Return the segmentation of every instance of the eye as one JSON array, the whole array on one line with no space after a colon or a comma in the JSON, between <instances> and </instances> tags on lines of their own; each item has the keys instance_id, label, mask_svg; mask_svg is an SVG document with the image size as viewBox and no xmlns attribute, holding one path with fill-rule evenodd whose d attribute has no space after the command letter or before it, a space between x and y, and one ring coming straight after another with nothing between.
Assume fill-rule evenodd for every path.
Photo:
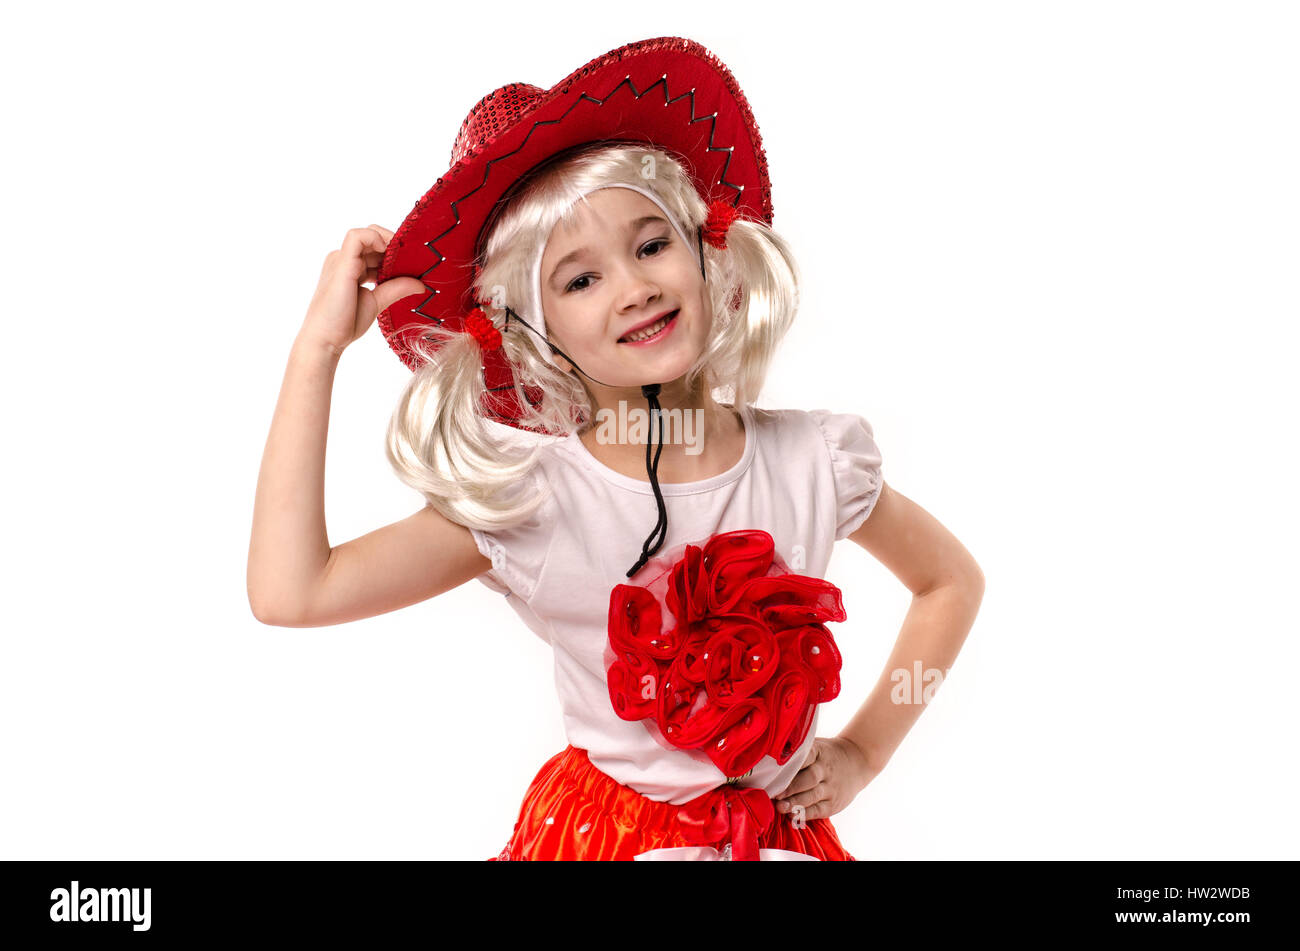
<instances>
[{"instance_id":1,"label":"eye","mask_svg":"<svg viewBox=\"0 0 1300 951\"><path fill-rule=\"evenodd\" d=\"M672 242L667 236L654 239L642 246L641 253L645 253L648 248L657 248L649 256L657 256ZM579 282L591 281L591 275L584 274L575 278L566 285L565 293L580 292L587 289L590 285L589 283L579 286Z\"/></svg>"}]
</instances>

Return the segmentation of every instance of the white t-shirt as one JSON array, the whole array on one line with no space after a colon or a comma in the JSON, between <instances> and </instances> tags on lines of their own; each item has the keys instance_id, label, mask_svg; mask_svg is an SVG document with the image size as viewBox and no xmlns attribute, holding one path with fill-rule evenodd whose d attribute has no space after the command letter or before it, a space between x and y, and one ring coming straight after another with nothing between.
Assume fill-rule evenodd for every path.
<instances>
[{"instance_id":1,"label":"white t-shirt","mask_svg":"<svg viewBox=\"0 0 1300 951\"><path fill-rule=\"evenodd\" d=\"M882 485L881 459L870 424L860 416L825 411L740 409L747 439L743 456L730 470L703 481L660 485L668 515L668 531L662 548L632 579L626 578L657 518L651 483L618 473L596 460L577 435L546 440L534 476L549 485L548 498L528 522L500 531L471 530L480 551L494 566L479 579L504 596L528 626L554 648L554 674L568 743L587 751L593 766L650 799L681 805L727 782L727 776L700 750L678 750L665 743L653 719L625 721L613 710L608 679L610 601L615 585L636 585L665 568L665 556L724 532L759 529L771 535L776 554L792 573L823 579L834 542L852 534L869 516ZM804 741L784 765L768 754L737 783L775 795L785 789L806 760L817 731L815 712ZM846 597L843 607L850 618L863 606ZM826 624L834 638L836 624Z\"/></svg>"}]
</instances>

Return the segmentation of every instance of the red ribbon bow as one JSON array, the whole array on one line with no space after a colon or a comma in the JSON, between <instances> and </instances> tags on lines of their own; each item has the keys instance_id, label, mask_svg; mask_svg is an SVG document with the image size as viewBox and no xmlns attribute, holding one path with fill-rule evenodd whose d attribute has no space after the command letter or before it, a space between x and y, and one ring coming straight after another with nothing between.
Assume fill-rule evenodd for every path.
<instances>
[{"instance_id":1,"label":"red ribbon bow","mask_svg":"<svg viewBox=\"0 0 1300 951\"><path fill-rule=\"evenodd\" d=\"M680 807L677 818L683 839L693 845L717 846L727 841L731 843L733 861L759 861L759 836L769 828L775 815L771 799L761 788L727 786L714 789Z\"/></svg>"}]
</instances>

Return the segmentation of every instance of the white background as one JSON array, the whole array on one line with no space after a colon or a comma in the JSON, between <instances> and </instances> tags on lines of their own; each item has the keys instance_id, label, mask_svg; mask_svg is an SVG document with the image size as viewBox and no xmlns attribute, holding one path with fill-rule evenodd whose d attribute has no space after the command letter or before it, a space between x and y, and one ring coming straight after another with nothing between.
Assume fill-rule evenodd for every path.
<instances>
[{"instance_id":1,"label":"white background","mask_svg":"<svg viewBox=\"0 0 1300 951\"><path fill-rule=\"evenodd\" d=\"M833 821L858 859L1297 859L1294 671L1297 667L1294 376L1300 241L1300 17L1288 3L949 3L720 5L657 2L494 5L432 3L12 6L0 39L6 139L3 155L5 609L0 677L0 857L12 859L487 859L505 844L529 780L564 743L547 647L478 582L390 615L325 629L269 628L252 617L244 575L258 467L285 365L325 256L352 226L396 226L447 166L452 139L472 104L507 81L549 86L599 54L639 38L686 34L721 56L746 90L763 134L774 185L775 227L795 244L804 272L803 305L760 405L861 413L873 422L889 483L939 518L975 555L988 578L984 606L948 682L884 771ZM388 470L382 433L408 373L374 329L343 356L335 381L327 462L326 517L334 545L416 512L423 502ZM842 542L828 576L846 591L843 694L822 711L821 735L837 733L877 679L909 603L908 591L864 551Z\"/></svg>"}]
</instances>

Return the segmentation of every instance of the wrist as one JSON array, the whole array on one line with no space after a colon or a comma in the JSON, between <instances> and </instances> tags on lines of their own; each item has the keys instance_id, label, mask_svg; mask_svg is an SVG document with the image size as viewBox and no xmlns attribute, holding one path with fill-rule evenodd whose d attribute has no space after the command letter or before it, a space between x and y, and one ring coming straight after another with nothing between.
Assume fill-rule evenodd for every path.
<instances>
[{"instance_id":1,"label":"wrist","mask_svg":"<svg viewBox=\"0 0 1300 951\"><path fill-rule=\"evenodd\" d=\"M835 738L851 753L856 757L863 771L864 777L868 781L882 770L888 761L889 756L871 746L853 738L849 735L842 733Z\"/></svg>"},{"instance_id":2,"label":"wrist","mask_svg":"<svg viewBox=\"0 0 1300 951\"><path fill-rule=\"evenodd\" d=\"M318 337L300 331L293 343L292 354L306 359L333 363L337 363L341 357L343 349Z\"/></svg>"}]
</instances>

